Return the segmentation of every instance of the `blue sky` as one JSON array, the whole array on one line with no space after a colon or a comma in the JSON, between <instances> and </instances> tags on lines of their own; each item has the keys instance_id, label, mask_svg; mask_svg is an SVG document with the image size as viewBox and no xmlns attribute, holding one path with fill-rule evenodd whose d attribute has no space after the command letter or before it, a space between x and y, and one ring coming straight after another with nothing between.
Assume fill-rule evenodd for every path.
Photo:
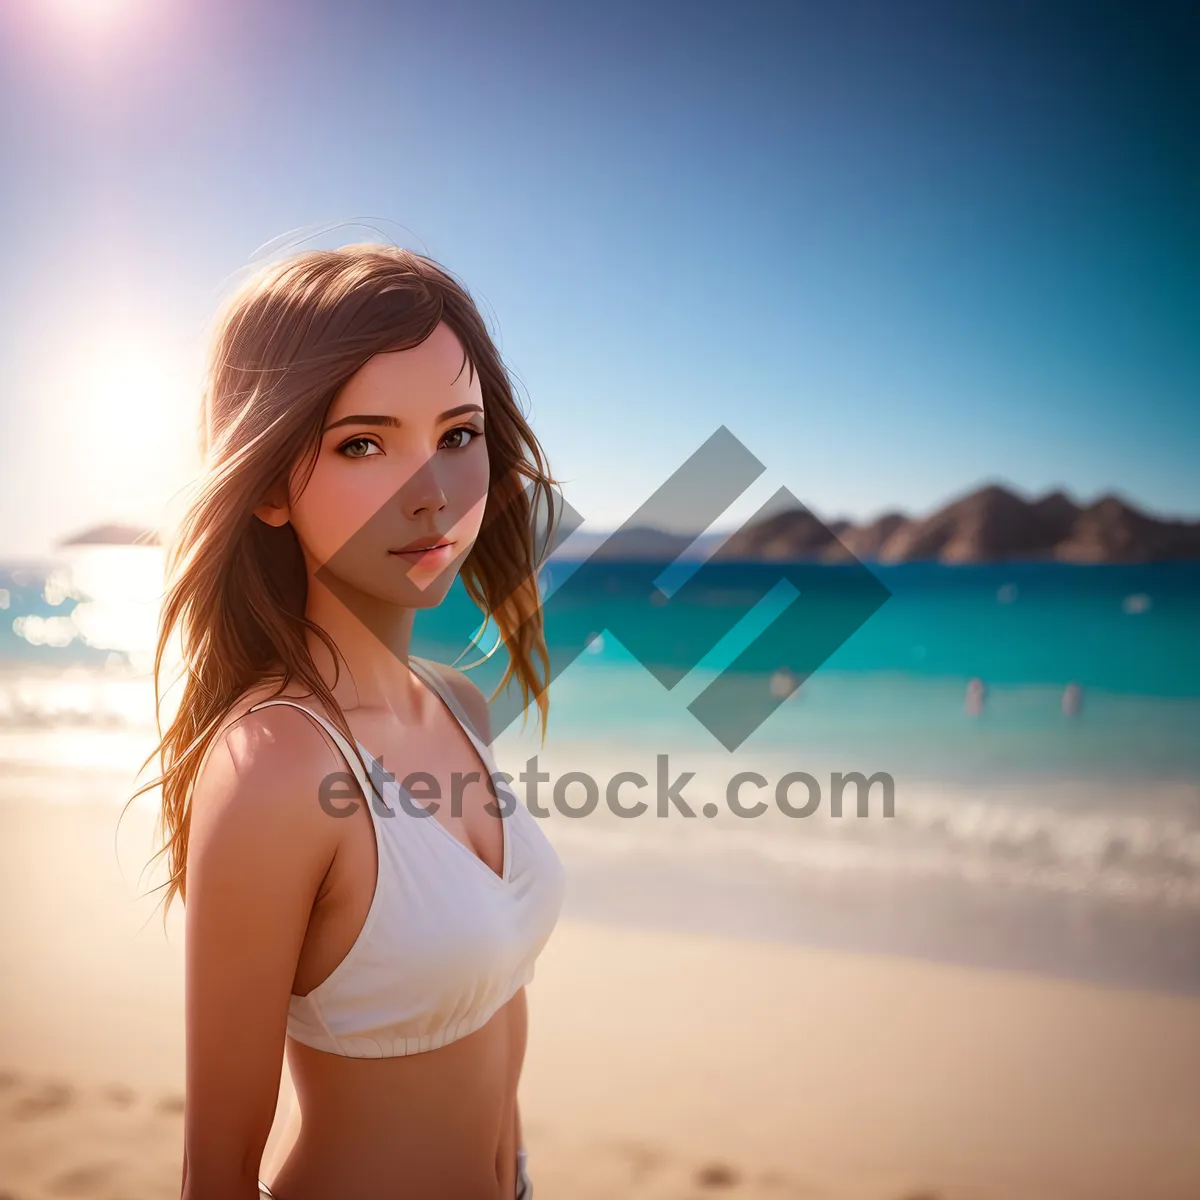
<instances>
[{"instance_id":1,"label":"blue sky","mask_svg":"<svg viewBox=\"0 0 1200 1200\"><path fill-rule=\"evenodd\" d=\"M208 319L226 288L272 238L324 245L379 236L369 228L330 225L369 218L383 236L431 254L465 280L482 305L569 500L597 527L615 525L719 425L726 424L768 467L727 525L783 485L826 516L926 510L987 479L1032 492L1061 485L1084 499L1113 489L1157 512L1200 515L1200 133L1200 22L1184 4L610 4L290 2L255 0L10 0L0 18L0 239L0 554L38 553L71 529L113 516L154 519L193 469L194 374Z\"/></svg>"}]
</instances>

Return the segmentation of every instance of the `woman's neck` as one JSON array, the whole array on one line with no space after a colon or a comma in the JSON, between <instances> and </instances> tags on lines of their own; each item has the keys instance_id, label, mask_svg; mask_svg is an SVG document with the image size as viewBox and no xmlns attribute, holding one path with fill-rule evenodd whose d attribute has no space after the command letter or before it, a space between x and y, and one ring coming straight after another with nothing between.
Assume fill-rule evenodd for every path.
<instances>
[{"instance_id":1,"label":"woman's neck","mask_svg":"<svg viewBox=\"0 0 1200 1200\"><path fill-rule=\"evenodd\" d=\"M338 649L341 671L334 687L335 667L327 645L314 633L308 632L309 650L320 674L344 710L356 707L381 708L402 714L413 705L418 687L408 662L415 611L346 588L335 595L324 584L311 578L305 616L326 631Z\"/></svg>"}]
</instances>

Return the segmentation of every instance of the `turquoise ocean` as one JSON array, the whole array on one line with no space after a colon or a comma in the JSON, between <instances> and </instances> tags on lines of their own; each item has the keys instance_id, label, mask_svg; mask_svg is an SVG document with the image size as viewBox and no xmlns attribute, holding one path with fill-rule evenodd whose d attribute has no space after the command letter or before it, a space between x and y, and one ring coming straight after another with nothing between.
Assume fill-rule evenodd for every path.
<instances>
[{"instance_id":1,"label":"turquoise ocean","mask_svg":"<svg viewBox=\"0 0 1200 1200\"><path fill-rule=\"evenodd\" d=\"M645 604L645 565L614 562L593 573L546 629L555 671L545 743L532 721L504 724L494 748L519 797L545 807L544 828L569 867L568 913L616 922L682 928L1091 979L1122 986L1200 993L1200 563L1097 567L1044 564L870 566L888 598L734 749L724 745L688 707L786 607L793 595L769 589L777 564L709 564L686 604ZM114 805L114 819L138 764L154 743L153 692L147 675L161 584L161 557L149 548L93 547L69 561L0 564L0 800ZM478 615L458 584L443 606L418 616L414 651L460 666L478 659ZM845 568L809 566L797 578L818 597L810 619L835 623L862 581ZM788 688L767 655L731 684L726 703L751 707ZM665 687L646 660L660 668L717 626L728 633ZM835 772L877 776L863 813L850 786L838 816L831 805ZM791 804L813 799L799 772L815 781L821 796L808 816L788 815L775 800L778 782L792 776ZM743 805L766 801L759 816L740 816L728 802L730 780L749 771L759 778L740 787ZM647 812L625 819L607 807L608 788L623 775L622 804L647 801ZM579 564L555 560L544 569L543 593L551 599ZM487 694L503 674L503 650L471 671ZM658 772L681 783L682 804L658 808ZM681 589L691 568L677 563L659 576L665 593ZM890 779L892 811L883 806L883 775ZM494 624L479 639L491 647Z\"/></svg>"}]
</instances>

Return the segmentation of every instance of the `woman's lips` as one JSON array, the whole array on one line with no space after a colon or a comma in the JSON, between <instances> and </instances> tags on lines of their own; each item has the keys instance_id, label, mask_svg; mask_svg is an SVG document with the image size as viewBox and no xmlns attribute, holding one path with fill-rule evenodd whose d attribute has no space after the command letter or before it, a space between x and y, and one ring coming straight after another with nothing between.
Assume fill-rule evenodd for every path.
<instances>
[{"instance_id":1,"label":"woman's lips","mask_svg":"<svg viewBox=\"0 0 1200 1200\"><path fill-rule=\"evenodd\" d=\"M450 561L454 554L455 542L444 542L427 549L400 551L388 551L392 555L413 564L419 564L423 566L438 566Z\"/></svg>"}]
</instances>

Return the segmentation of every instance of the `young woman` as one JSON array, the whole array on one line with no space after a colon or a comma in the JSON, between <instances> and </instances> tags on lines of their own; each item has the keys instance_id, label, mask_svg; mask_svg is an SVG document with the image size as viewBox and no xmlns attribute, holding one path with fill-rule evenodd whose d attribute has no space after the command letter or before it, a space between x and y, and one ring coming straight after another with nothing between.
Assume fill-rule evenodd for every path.
<instances>
[{"instance_id":1,"label":"young woman","mask_svg":"<svg viewBox=\"0 0 1200 1200\"><path fill-rule=\"evenodd\" d=\"M560 913L563 867L535 820L496 774L485 697L462 673L409 653L415 610L440 604L455 577L499 629L510 658L505 674L546 720L549 662L542 630L532 512L541 501L552 511L553 481L476 307L463 287L430 259L391 246L365 245L301 254L261 272L236 294L219 319L206 384L201 434L207 472L172 549L155 676L175 635L185 664L179 707L161 742L164 847L171 868L165 902L185 901L187 1063L182 1200L504 1200L531 1197L516 1093L526 1039L525 985ZM258 1178L275 1111L285 1049L299 1104L300 1130L273 1179Z\"/></svg>"}]
</instances>

